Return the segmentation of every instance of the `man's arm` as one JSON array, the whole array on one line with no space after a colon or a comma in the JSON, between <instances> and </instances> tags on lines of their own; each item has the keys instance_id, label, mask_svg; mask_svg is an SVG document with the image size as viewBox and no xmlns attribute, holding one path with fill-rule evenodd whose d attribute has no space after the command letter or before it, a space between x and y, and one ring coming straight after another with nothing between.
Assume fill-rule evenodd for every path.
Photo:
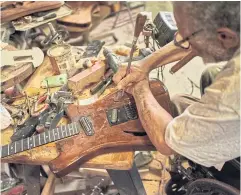
<instances>
[{"instance_id":1,"label":"man's arm","mask_svg":"<svg viewBox=\"0 0 241 195\"><path fill-rule=\"evenodd\" d=\"M126 75L126 71L127 66L125 65L119 67L118 72L114 75L113 80L118 86L119 88L123 88L127 87L127 85L135 83L137 83L142 80L147 78L149 74L150 71L158 67L160 67L172 62L178 61L188 54L191 50L186 50L175 46L173 42L173 41L166 45L162 48L154 52L150 55L143 59L137 62L133 62L133 64L130 69L130 74Z\"/></svg>"},{"instance_id":2,"label":"man's arm","mask_svg":"<svg viewBox=\"0 0 241 195\"><path fill-rule=\"evenodd\" d=\"M137 107L139 116L142 124L151 141L156 148L159 152L165 155L169 155L173 154L173 151L169 148L165 142L165 130L170 121L173 119L171 115L162 108L156 100L150 90L148 81L144 80L135 85L134 89L132 94L133 94Z\"/></svg>"},{"instance_id":3,"label":"man's arm","mask_svg":"<svg viewBox=\"0 0 241 195\"><path fill-rule=\"evenodd\" d=\"M152 53L152 54L141 60L141 64L143 64L143 65L144 72L149 72L154 69L176 61L180 60L190 52L192 50L181 49L183 48L177 47L175 46L173 41L168 44Z\"/></svg>"}]
</instances>

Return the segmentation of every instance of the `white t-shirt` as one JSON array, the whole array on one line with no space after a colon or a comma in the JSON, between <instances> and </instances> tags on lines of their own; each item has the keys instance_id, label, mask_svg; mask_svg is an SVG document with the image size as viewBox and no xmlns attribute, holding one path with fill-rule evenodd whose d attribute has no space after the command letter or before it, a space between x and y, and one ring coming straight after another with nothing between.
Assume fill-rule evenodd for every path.
<instances>
[{"instance_id":1,"label":"white t-shirt","mask_svg":"<svg viewBox=\"0 0 241 195\"><path fill-rule=\"evenodd\" d=\"M232 59L228 62L217 76L212 85L205 89L205 93L202 97L200 101L189 106L184 112L184 113L172 120L167 127L165 135L165 139L168 146L178 153L197 163L207 167L214 166L220 170L225 162L240 156L240 51L238 50Z\"/></svg>"}]
</instances>

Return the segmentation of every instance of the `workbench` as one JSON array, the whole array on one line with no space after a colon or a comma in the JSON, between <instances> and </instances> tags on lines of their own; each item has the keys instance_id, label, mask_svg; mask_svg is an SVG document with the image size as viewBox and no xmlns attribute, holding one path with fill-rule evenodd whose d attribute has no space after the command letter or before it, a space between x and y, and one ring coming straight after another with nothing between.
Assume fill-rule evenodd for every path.
<instances>
[{"instance_id":1,"label":"workbench","mask_svg":"<svg viewBox=\"0 0 241 195\"><path fill-rule=\"evenodd\" d=\"M146 195L140 176L136 167L134 163L134 150L129 152L110 153L98 156L81 165L82 168L91 168L106 169L115 185L118 189L121 195ZM40 89L40 82L47 77L53 75L52 67L49 58L45 57L44 61L37 69L29 79L27 83L24 88L26 92L29 90L38 89L42 93L46 92L46 89ZM24 171L25 170L24 176L28 191L28 194L34 194L36 195L40 194L40 185L39 181L40 177L40 172L39 165L25 165ZM40 147L43 149L38 148L34 148L28 151L24 151L25 155L26 155L32 158L38 158L38 162L44 162L41 164L47 164L48 159L56 157L58 154L55 147L55 143L50 143L43 146L46 148ZM13 127L9 127L1 131L1 145L4 145L10 143L10 138L13 133ZM86 98L90 96L89 89L87 87L79 98ZM104 93L100 98L103 98L106 94L110 93L111 89L107 89ZM55 92L60 88L51 88L49 92ZM67 123L66 121L61 122L63 125Z\"/></svg>"}]
</instances>

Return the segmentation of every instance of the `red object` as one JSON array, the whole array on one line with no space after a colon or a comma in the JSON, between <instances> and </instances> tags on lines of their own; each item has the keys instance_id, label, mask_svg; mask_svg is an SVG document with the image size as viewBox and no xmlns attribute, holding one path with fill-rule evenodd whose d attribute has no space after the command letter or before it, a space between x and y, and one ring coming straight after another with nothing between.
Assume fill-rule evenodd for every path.
<instances>
[{"instance_id":1,"label":"red object","mask_svg":"<svg viewBox=\"0 0 241 195\"><path fill-rule=\"evenodd\" d=\"M23 195L26 190L26 188L23 184L19 184L21 185L16 186L11 189L7 191L2 193L2 195Z\"/></svg>"},{"instance_id":2,"label":"red object","mask_svg":"<svg viewBox=\"0 0 241 195\"><path fill-rule=\"evenodd\" d=\"M35 104L33 108L32 116L39 116L40 114L40 113L49 108L49 104L45 103L41 108L37 109L38 105L42 103L46 100L48 96L46 95L44 95L40 97Z\"/></svg>"}]
</instances>

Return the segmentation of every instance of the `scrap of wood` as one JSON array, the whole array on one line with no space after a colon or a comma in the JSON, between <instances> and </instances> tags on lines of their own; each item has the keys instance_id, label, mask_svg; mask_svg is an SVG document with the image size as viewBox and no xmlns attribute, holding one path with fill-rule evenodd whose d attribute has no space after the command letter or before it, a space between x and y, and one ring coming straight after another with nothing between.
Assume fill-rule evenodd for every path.
<instances>
[{"instance_id":1,"label":"scrap of wood","mask_svg":"<svg viewBox=\"0 0 241 195\"><path fill-rule=\"evenodd\" d=\"M93 83L100 81L100 80L104 75L105 70L105 66L104 63L100 62L99 64L98 62L93 66L83 71L72 77L68 80L68 87L73 91L77 92L82 90L87 86Z\"/></svg>"},{"instance_id":2,"label":"scrap of wood","mask_svg":"<svg viewBox=\"0 0 241 195\"><path fill-rule=\"evenodd\" d=\"M42 191L41 195L52 195L54 194L55 186L55 181L56 179L53 173L49 173L51 174L49 175L45 185Z\"/></svg>"}]
</instances>

